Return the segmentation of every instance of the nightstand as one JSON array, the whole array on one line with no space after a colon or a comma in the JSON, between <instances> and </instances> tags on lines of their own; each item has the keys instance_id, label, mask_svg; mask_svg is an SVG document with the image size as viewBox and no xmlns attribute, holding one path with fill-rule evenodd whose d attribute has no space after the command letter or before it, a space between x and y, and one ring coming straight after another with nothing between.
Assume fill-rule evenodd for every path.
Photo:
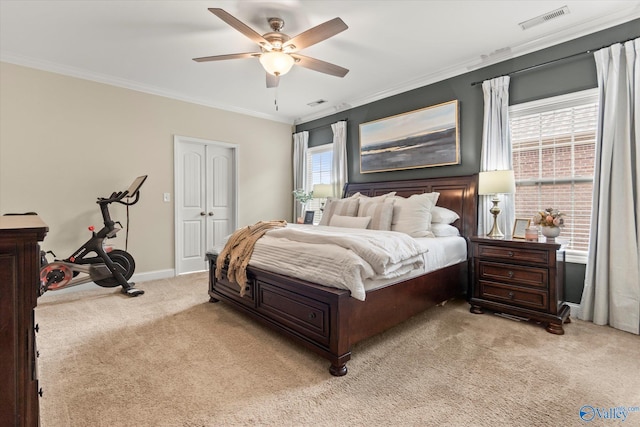
<instances>
[{"instance_id":1,"label":"nightstand","mask_svg":"<svg viewBox=\"0 0 640 427\"><path fill-rule=\"evenodd\" d=\"M542 241L536 242L514 239L494 239L483 237L472 237L473 271L471 297L469 301L471 305L470 312L478 314L483 313L483 308L539 322L545 325L548 332L559 335L564 334L563 323L570 323L570 308L564 301L565 253L560 243Z\"/></svg>"}]
</instances>

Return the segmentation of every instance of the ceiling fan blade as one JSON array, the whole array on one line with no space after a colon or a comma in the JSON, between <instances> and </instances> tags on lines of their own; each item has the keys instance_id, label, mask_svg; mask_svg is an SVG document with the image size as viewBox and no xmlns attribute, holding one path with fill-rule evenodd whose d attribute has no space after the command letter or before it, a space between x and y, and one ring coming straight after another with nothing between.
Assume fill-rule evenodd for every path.
<instances>
[{"instance_id":1,"label":"ceiling fan blade","mask_svg":"<svg viewBox=\"0 0 640 427\"><path fill-rule=\"evenodd\" d=\"M262 54L258 53L239 53L235 54L231 54L211 56L195 58L193 58L194 61L199 62L217 61L220 60L238 59L254 57L258 57Z\"/></svg>"},{"instance_id":2,"label":"ceiling fan blade","mask_svg":"<svg viewBox=\"0 0 640 427\"><path fill-rule=\"evenodd\" d=\"M271 88L278 87L279 83L279 76L275 76L269 73L266 73L266 86L267 88Z\"/></svg>"},{"instance_id":3,"label":"ceiling fan blade","mask_svg":"<svg viewBox=\"0 0 640 427\"><path fill-rule=\"evenodd\" d=\"M310 29L292 38L283 45L283 50L288 46L293 46L292 52L298 51L305 48L327 39L347 29L349 27L339 18L335 18L331 20Z\"/></svg>"},{"instance_id":4,"label":"ceiling fan blade","mask_svg":"<svg viewBox=\"0 0 640 427\"><path fill-rule=\"evenodd\" d=\"M348 69L323 61L313 58L297 54L292 54L290 55L296 59L296 64L303 67L316 71L335 76L340 77L344 77L349 71Z\"/></svg>"},{"instance_id":5,"label":"ceiling fan blade","mask_svg":"<svg viewBox=\"0 0 640 427\"><path fill-rule=\"evenodd\" d=\"M258 33L248 26L224 10L220 8L209 8L208 10L215 15L232 27L243 34L250 39L256 43L266 48L271 48L271 44Z\"/></svg>"}]
</instances>

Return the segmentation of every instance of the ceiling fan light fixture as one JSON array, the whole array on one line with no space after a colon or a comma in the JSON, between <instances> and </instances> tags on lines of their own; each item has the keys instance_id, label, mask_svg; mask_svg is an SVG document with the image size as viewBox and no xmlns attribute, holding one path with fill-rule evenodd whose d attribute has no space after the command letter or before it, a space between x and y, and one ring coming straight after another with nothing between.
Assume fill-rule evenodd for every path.
<instances>
[{"instance_id":1,"label":"ceiling fan light fixture","mask_svg":"<svg viewBox=\"0 0 640 427\"><path fill-rule=\"evenodd\" d=\"M281 76L289 72L295 61L293 57L285 53L277 51L273 51L269 52L266 52L261 55L259 59L260 62L266 71L270 74L276 76Z\"/></svg>"}]
</instances>

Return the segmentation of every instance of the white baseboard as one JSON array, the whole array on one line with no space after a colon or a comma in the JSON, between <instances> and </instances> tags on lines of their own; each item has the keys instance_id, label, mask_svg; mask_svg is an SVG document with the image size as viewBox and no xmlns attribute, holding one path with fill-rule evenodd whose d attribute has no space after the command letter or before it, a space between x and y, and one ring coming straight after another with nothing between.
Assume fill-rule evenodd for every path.
<instances>
[{"instance_id":1,"label":"white baseboard","mask_svg":"<svg viewBox=\"0 0 640 427\"><path fill-rule=\"evenodd\" d=\"M131 279L131 282L137 283L161 279L175 277L175 269L167 269L165 270L161 270L134 274ZM64 288L59 290L46 292L42 297L46 297L48 295L60 294L85 290L89 290L98 286L93 282L88 282L80 285Z\"/></svg>"},{"instance_id":2,"label":"white baseboard","mask_svg":"<svg viewBox=\"0 0 640 427\"><path fill-rule=\"evenodd\" d=\"M167 269L165 270L160 270L135 274L132 276L131 281L135 282L135 283L167 278L175 277L175 269Z\"/></svg>"},{"instance_id":3,"label":"white baseboard","mask_svg":"<svg viewBox=\"0 0 640 427\"><path fill-rule=\"evenodd\" d=\"M579 304L572 303L570 302L565 303L570 307L570 317L578 319L581 311L581 308Z\"/></svg>"}]
</instances>

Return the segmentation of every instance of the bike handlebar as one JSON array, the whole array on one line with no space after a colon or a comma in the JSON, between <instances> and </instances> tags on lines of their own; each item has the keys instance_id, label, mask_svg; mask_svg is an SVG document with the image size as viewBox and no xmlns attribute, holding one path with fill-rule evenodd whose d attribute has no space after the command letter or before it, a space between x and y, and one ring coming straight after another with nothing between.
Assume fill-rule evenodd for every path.
<instances>
[{"instance_id":1,"label":"bike handlebar","mask_svg":"<svg viewBox=\"0 0 640 427\"><path fill-rule=\"evenodd\" d=\"M112 193L110 197L106 198L99 197L96 203L103 204L109 204L115 202L130 206L138 202L140 194L139 190L135 193L134 200L131 202L127 201L123 201L122 199L131 197L126 190L123 192L116 192Z\"/></svg>"},{"instance_id":2,"label":"bike handlebar","mask_svg":"<svg viewBox=\"0 0 640 427\"><path fill-rule=\"evenodd\" d=\"M139 200L140 194L139 190L142 185L146 179L146 175L137 178L129 189L119 192L114 192L107 198L98 197L97 203L102 205L111 203L116 202L129 206L136 204ZM121 200L126 197L128 199L135 197L132 202L128 201L123 201ZM130 190L135 194L128 194Z\"/></svg>"}]
</instances>

